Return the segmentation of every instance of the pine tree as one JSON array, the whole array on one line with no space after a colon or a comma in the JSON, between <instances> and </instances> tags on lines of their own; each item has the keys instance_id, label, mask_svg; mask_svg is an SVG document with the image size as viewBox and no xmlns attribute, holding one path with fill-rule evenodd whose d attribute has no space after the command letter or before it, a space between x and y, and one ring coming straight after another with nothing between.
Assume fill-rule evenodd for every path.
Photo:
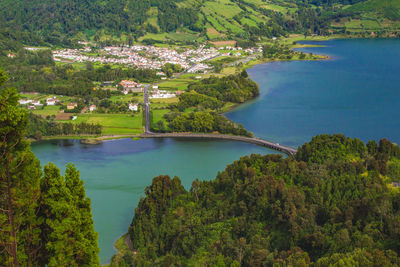
<instances>
[{"instance_id":1,"label":"pine tree","mask_svg":"<svg viewBox=\"0 0 400 267\"><path fill-rule=\"evenodd\" d=\"M41 254L42 256L42 264L46 264L49 266L68 266L66 265L78 266L74 262L72 245L75 241L72 237L75 230L75 223L73 219L74 213L76 212L70 204L72 197L65 185L64 178L60 175L60 171L54 164L50 163L44 167L44 177L41 182L40 212L39 216L43 217L45 221L41 227L42 229L42 238L45 242L44 248Z\"/></svg>"},{"instance_id":2,"label":"pine tree","mask_svg":"<svg viewBox=\"0 0 400 267\"><path fill-rule=\"evenodd\" d=\"M37 226L40 220L36 215L37 201L40 193L39 188L39 182L41 175L40 165L38 161L29 149L29 144L25 139L27 120L27 113L22 110L18 107L18 101L19 97L17 91L11 88L2 88L0 91L0 230L0 265L16 266L29 266L36 265L37 254L40 246L40 242L39 237L40 231ZM0 87L7 80L7 76L0 69Z\"/></svg>"},{"instance_id":3,"label":"pine tree","mask_svg":"<svg viewBox=\"0 0 400 267\"><path fill-rule=\"evenodd\" d=\"M97 234L94 230L90 204L90 200L86 196L83 184L79 177L79 173L73 165L68 165L66 171L65 179L61 176L60 171L54 164L50 163L44 167L45 175L41 182L41 196L40 200L41 210L40 214L45 220L42 226L42 239L46 242L44 250L42 252L42 264L46 264L49 266L98 266L99 262L98 255Z\"/></svg>"},{"instance_id":4,"label":"pine tree","mask_svg":"<svg viewBox=\"0 0 400 267\"><path fill-rule=\"evenodd\" d=\"M74 244L75 260L80 266L92 266L99 265L98 252L99 252L97 242L97 234L94 230L91 209L91 203L90 199L86 197L85 189L82 180L80 180L80 173L76 169L74 165L68 164L66 171L65 178L66 188L70 191L72 198L72 204L77 213L75 213L76 217L74 218L77 225L75 229L76 241Z\"/></svg>"}]
</instances>

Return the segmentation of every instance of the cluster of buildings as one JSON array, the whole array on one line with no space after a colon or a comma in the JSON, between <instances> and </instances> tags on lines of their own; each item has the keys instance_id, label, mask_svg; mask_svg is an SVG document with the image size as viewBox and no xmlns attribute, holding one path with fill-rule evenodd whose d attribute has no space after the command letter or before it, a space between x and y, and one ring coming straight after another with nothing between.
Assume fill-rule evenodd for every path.
<instances>
[{"instance_id":1,"label":"cluster of buildings","mask_svg":"<svg viewBox=\"0 0 400 267\"><path fill-rule=\"evenodd\" d=\"M219 51L215 48L207 48L203 45L196 49L179 49L179 52L174 49L166 47L161 47L142 45L136 45L132 46L108 46L98 51L98 56L90 55L91 48L87 46L81 49L64 49L53 51L53 57L55 61L65 61L65 60L77 62L90 62L109 63L127 65L134 65L140 68L149 69L161 69L166 63L179 64L183 69L187 69L196 63L206 61L221 55Z\"/></svg>"},{"instance_id":2,"label":"cluster of buildings","mask_svg":"<svg viewBox=\"0 0 400 267\"><path fill-rule=\"evenodd\" d=\"M44 105L39 102L41 101L29 99L20 99L19 102L20 105L27 105L25 106L29 109L37 109L35 108L40 107Z\"/></svg>"},{"instance_id":3,"label":"cluster of buildings","mask_svg":"<svg viewBox=\"0 0 400 267\"><path fill-rule=\"evenodd\" d=\"M136 83L135 81L129 80L122 80L120 83L120 84L123 88L123 92L125 95L131 92L143 92L143 85L140 83Z\"/></svg>"},{"instance_id":4,"label":"cluster of buildings","mask_svg":"<svg viewBox=\"0 0 400 267\"><path fill-rule=\"evenodd\" d=\"M173 98L182 93L183 93L182 91L170 92L172 91L160 90L156 89L151 92L150 98L154 99L158 99Z\"/></svg>"}]
</instances>

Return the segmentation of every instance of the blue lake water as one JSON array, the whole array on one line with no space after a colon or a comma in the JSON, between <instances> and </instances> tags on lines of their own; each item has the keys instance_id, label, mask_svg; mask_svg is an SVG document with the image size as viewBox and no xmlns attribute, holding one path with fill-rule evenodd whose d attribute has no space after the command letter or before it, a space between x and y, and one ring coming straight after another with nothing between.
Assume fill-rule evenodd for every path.
<instances>
[{"instance_id":1,"label":"blue lake water","mask_svg":"<svg viewBox=\"0 0 400 267\"><path fill-rule=\"evenodd\" d=\"M336 40L317 43L327 46L322 48L307 48L303 51L329 55L332 59L321 61L308 61L278 62L259 65L247 70L252 78L260 84L260 97L241 106L226 115L231 119L242 124L257 136L291 146L298 146L320 133L342 133L352 137L357 137L365 141L385 137L400 144L400 40ZM188 189L195 178L204 179L212 179L230 163L242 156L254 153L265 154L275 152L254 145L228 141L206 141L192 140L178 141L173 139L157 140L136 140L125 139L105 142L99 145L83 145L76 141L55 141L32 144L32 149L43 164L52 161L63 170L66 163L75 163L85 183L87 195L92 199L92 209L96 230L99 234L100 257L102 263L108 262L114 253L113 244L118 237L127 231L136 206L146 187L151 184L152 178L160 174L176 175L180 177L184 186Z\"/></svg>"},{"instance_id":2,"label":"blue lake water","mask_svg":"<svg viewBox=\"0 0 400 267\"><path fill-rule=\"evenodd\" d=\"M302 51L329 55L331 60L313 61L277 62L258 65L248 70L250 77L259 83L261 94L259 98L238 108L226 115L231 119L242 124L258 136L288 145L298 146L310 140L312 136L322 133L340 133L365 140L387 138L400 144L400 40L335 40L330 41L313 43L327 46L323 47L302 49Z\"/></svg>"}]
</instances>

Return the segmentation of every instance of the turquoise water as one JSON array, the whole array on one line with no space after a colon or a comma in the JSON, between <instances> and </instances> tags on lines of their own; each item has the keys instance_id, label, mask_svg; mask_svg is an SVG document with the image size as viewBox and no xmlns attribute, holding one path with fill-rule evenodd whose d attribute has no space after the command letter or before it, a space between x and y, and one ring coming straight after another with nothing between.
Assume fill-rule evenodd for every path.
<instances>
[{"instance_id":1,"label":"turquoise water","mask_svg":"<svg viewBox=\"0 0 400 267\"><path fill-rule=\"evenodd\" d=\"M261 90L261 96L253 102L240 107L227 115L231 119L242 124L258 136L291 146L298 146L309 140L313 136L320 133L340 133L366 141L372 139L378 140L384 137L400 144L400 40L334 40L316 43L327 47L302 49L303 51L329 55L332 60L314 61L279 62L258 65L248 70L250 77L259 83Z\"/></svg>"},{"instance_id":2,"label":"turquoise water","mask_svg":"<svg viewBox=\"0 0 400 267\"><path fill-rule=\"evenodd\" d=\"M118 140L108 141L98 145L84 145L76 141L57 141L37 143L32 145L32 149L41 161L42 165L52 161L63 170L65 165L70 162L74 163L81 172L81 177L84 181L87 194L91 199L95 225L95 229L99 234L100 259L102 263L107 263L115 252L113 245L117 238L126 232L132 219L134 211L146 187L150 185L153 177L162 174L180 177L185 188L189 189L193 180L197 178L209 180L215 178L217 172L222 170L230 163L244 155L273 153L275 152L253 145L239 142L223 141L176 140L170 139L158 140L154 139L140 140L122 139Z\"/></svg>"},{"instance_id":3,"label":"turquoise water","mask_svg":"<svg viewBox=\"0 0 400 267\"><path fill-rule=\"evenodd\" d=\"M336 40L320 43L327 47L303 49L309 52L331 55L331 60L322 61L280 62L259 65L249 70L250 76L260 84L261 96L227 114L229 118L241 123L258 136L287 145L297 146L309 140L314 135L321 133L341 133L364 140L386 138L400 144L400 40ZM99 145L83 145L76 141L55 141L33 144L32 148L43 164L51 161L61 168L68 162L73 162L81 172L81 177L85 182L87 194L92 200L92 208L96 230L99 234L100 257L102 263L108 262L114 253L113 244L118 237L126 232L132 218L134 210L146 186L150 185L153 177L162 174L176 175L180 177L184 186L188 189L195 178L204 179L212 179L230 163L242 156L254 153L264 154L273 152L257 146L238 142L222 141L176 140L172 139L158 140L134 140L124 139L105 142Z\"/></svg>"}]
</instances>

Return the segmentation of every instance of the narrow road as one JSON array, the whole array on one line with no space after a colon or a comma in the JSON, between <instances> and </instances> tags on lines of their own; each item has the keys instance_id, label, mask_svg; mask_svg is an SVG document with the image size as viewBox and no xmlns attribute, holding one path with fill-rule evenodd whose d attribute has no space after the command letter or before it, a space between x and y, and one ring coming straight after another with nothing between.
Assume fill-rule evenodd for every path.
<instances>
[{"instance_id":1,"label":"narrow road","mask_svg":"<svg viewBox=\"0 0 400 267\"><path fill-rule=\"evenodd\" d=\"M148 88L153 85L146 85L144 88L144 103L145 121L145 134L151 134L150 127L150 118L149 111L150 113L149 99L149 95Z\"/></svg>"}]
</instances>

